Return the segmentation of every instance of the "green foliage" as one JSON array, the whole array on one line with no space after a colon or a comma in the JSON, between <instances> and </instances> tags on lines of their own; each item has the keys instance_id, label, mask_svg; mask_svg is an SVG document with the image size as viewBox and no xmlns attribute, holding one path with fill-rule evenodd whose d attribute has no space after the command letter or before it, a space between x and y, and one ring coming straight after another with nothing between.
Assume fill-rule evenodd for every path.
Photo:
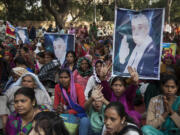
<instances>
[{"instance_id":1,"label":"green foliage","mask_svg":"<svg viewBox=\"0 0 180 135\"><path fill-rule=\"evenodd\" d=\"M41 1L39 0L0 0L0 8L2 4L5 7L4 10L0 12L0 17L10 21L15 22L19 20L53 20L53 19L57 21L58 15L62 15L62 20L63 16L67 16L67 14L71 14L73 18L73 21L82 20L90 21L94 21L95 13L95 5L94 0L42 0L42 5L40 5L36 4ZM148 4L150 0L104 0L104 1L100 3L96 3L96 15L97 21L101 20L106 21L114 21L114 19L115 1L116 1L117 7L130 9L139 10L147 8L163 8L167 6L167 0L158 0L151 5ZM171 22L180 22L180 1L178 0L173 0L173 2L171 8Z\"/></svg>"}]
</instances>

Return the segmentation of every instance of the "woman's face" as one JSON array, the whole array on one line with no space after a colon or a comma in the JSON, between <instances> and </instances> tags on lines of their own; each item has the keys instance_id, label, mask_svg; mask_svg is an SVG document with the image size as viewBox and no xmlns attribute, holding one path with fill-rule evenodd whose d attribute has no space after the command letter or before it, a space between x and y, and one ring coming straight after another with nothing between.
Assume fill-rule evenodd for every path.
<instances>
[{"instance_id":1,"label":"woman's face","mask_svg":"<svg viewBox=\"0 0 180 135\"><path fill-rule=\"evenodd\" d=\"M31 99L29 97L25 96L22 94L18 94L17 96L16 94L14 101L14 105L15 109L18 114L23 115L29 113L33 108L33 104L35 104L35 101L31 101Z\"/></svg>"},{"instance_id":2,"label":"woman's face","mask_svg":"<svg viewBox=\"0 0 180 135\"><path fill-rule=\"evenodd\" d=\"M35 88L35 83L32 77L30 76L26 76L22 78L22 86L25 87L31 88Z\"/></svg>"},{"instance_id":3,"label":"woman's face","mask_svg":"<svg viewBox=\"0 0 180 135\"><path fill-rule=\"evenodd\" d=\"M52 57L46 54L45 55L45 59L44 57L45 61L46 64L52 61L54 59Z\"/></svg>"},{"instance_id":4,"label":"woman's face","mask_svg":"<svg viewBox=\"0 0 180 135\"><path fill-rule=\"evenodd\" d=\"M89 67L87 60L82 60L81 65L81 67L82 71L86 71Z\"/></svg>"},{"instance_id":5,"label":"woman's face","mask_svg":"<svg viewBox=\"0 0 180 135\"><path fill-rule=\"evenodd\" d=\"M64 72L60 74L59 79L60 83L64 88L68 89L68 88L70 84L70 76L65 72Z\"/></svg>"},{"instance_id":6,"label":"woman's face","mask_svg":"<svg viewBox=\"0 0 180 135\"><path fill-rule=\"evenodd\" d=\"M39 127L37 129L38 131L35 130L36 121L35 123L35 120L32 124L32 129L29 134L30 135L45 135L45 133L43 129Z\"/></svg>"},{"instance_id":7,"label":"woman's face","mask_svg":"<svg viewBox=\"0 0 180 135\"><path fill-rule=\"evenodd\" d=\"M175 80L169 80L162 86L163 92L165 95L165 96L170 97L174 96L174 94L175 96L178 89L178 87L174 81Z\"/></svg>"},{"instance_id":8,"label":"woman's face","mask_svg":"<svg viewBox=\"0 0 180 135\"><path fill-rule=\"evenodd\" d=\"M115 96L119 97L123 94L125 90L125 86L123 84L120 80L115 81L112 85L112 88L115 95Z\"/></svg>"},{"instance_id":9,"label":"woman's face","mask_svg":"<svg viewBox=\"0 0 180 135\"><path fill-rule=\"evenodd\" d=\"M92 104L93 108L97 111L100 111L102 107L103 103L104 102L98 101L93 101Z\"/></svg>"},{"instance_id":10,"label":"woman's face","mask_svg":"<svg viewBox=\"0 0 180 135\"><path fill-rule=\"evenodd\" d=\"M37 59L40 64L44 64L45 62L44 58L38 56L36 57Z\"/></svg>"},{"instance_id":11,"label":"woman's face","mask_svg":"<svg viewBox=\"0 0 180 135\"><path fill-rule=\"evenodd\" d=\"M121 122L123 121L119 115L118 114L116 110L112 107L110 108L109 108L105 111L104 118L104 123L106 127L106 133L109 135L113 135L115 133L119 132L121 128L121 124L122 126Z\"/></svg>"},{"instance_id":12,"label":"woman's face","mask_svg":"<svg viewBox=\"0 0 180 135\"><path fill-rule=\"evenodd\" d=\"M95 64L97 65L95 66L97 75L100 75L101 69L103 65L101 63L97 63L99 64Z\"/></svg>"},{"instance_id":13,"label":"woman's face","mask_svg":"<svg viewBox=\"0 0 180 135\"><path fill-rule=\"evenodd\" d=\"M68 55L66 57L67 63L71 63L69 64L74 63L74 58L72 53L68 53Z\"/></svg>"}]
</instances>

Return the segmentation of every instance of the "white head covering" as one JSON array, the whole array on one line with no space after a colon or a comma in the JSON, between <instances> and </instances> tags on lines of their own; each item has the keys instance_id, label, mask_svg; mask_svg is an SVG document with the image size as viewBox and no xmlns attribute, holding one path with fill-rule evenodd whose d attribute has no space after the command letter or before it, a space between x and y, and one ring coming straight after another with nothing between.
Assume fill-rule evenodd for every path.
<instances>
[{"instance_id":1,"label":"white head covering","mask_svg":"<svg viewBox=\"0 0 180 135\"><path fill-rule=\"evenodd\" d=\"M30 72L25 69L26 68L19 67L14 67L12 70L14 73L21 77L23 75L27 73L28 73Z\"/></svg>"},{"instance_id":2,"label":"white head covering","mask_svg":"<svg viewBox=\"0 0 180 135\"><path fill-rule=\"evenodd\" d=\"M38 88L44 91L47 96L48 97L50 102L51 102L51 100L49 95L46 90L46 89L40 81L38 77L38 76L33 73L29 72L30 73L27 73L21 76L13 85L14 86L21 86L22 82L22 78L28 75L31 75L29 76L33 77L34 80L37 87Z\"/></svg>"},{"instance_id":3,"label":"white head covering","mask_svg":"<svg viewBox=\"0 0 180 135\"><path fill-rule=\"evenodd\" d=\"M26 76L31 76L34 80L36 85L36 89L37 88L43 91L46 96L48 101L49 109L51 109L50 106L52 105L52 101L49 95L46 90L46 89L41 82L40 82L38 77L36 77L38 76L33 73L29 73L31 72L27 73L21 76L13 85L14 86L21 86L22 82L22 78Z\"/></svg>"},{"instance_id":4,"label":"white head covering","mask_svg":"<svg viewBox=\"0 0 180 135\"><path fill-rule=\"evenodd\" d=\"M21 86L22 80L22 78L29 75L33 77L34 80L37 87L38 88L42 90L47 92L45 88L41 82L40 82L38 77L36 77L38 76L33 73L29 73L31 72L27 73L26 73L21 76L15 83L14 86Z\"/></svg>"}]
</instances>

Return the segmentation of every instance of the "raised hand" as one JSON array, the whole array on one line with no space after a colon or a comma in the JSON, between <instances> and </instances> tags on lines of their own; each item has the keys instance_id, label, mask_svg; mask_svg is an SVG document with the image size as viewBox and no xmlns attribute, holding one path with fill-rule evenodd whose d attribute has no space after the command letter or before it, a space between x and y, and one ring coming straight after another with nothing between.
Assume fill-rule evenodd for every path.
<instances>
[{"instance_id":1,"label":"raised hand","mask_svg":"<svg viewBox=\"0 0 180 135\"><path fill-rule=\"evenodd\" d=\"M129 45L127 41L127 37L128 36L124 35L122 41L121 40L121 45L119 53L119 60L121 64L124 64L126 59L130 52Z\"/></svg>"},{"instance_id":2,"label":"raised hand","mask_svg":"<svg viewBox=\"0 0 180 135\"><path fill-rule=\"evenodd\" d=\"M92 92L91 98L92 96L93 100L98 101L96 100L100 100L103 95L101 91L103 88L101 85L96 85L98 86L95 86Z\"/></svg>"},{"instance_id":3,"label":"raised hand","mask_svg":"<svg viewBox=\"0 0 180 135\"><path fill-rule=\"evenodd\" d=\"M139 76L136 70L129 66L128 69L129 74L130 73L131 78L134 83L138 85L139 81Z\"/></svg>"}]
</instances>

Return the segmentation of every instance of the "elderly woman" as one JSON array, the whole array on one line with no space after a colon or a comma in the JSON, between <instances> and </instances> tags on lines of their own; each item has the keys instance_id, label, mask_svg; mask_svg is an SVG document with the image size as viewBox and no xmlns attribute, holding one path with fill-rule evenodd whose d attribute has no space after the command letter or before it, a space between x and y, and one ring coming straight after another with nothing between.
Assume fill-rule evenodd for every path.
<instances>
[{"instance_id":1,"label":"elderly woman","mask_svg":"<svg viewBox=\"0 0 180 135\"><path fill-rule=\"evenodd\" d=\"M51 109L52 103L52 102L46 90L35 74L31 73L26 73L28 74L24 74L21 78L20 77L14 85L15 86L6 91L5 95L8 97L8 103L7 103L11 112L15 111L14 110L14 94L17 90L18 89L21 87L26 87L33 88L35 92L35 96L37 101L37 104L40 105L42 104L46 106L50 109Z\"/></svg>"}]
</instances>

